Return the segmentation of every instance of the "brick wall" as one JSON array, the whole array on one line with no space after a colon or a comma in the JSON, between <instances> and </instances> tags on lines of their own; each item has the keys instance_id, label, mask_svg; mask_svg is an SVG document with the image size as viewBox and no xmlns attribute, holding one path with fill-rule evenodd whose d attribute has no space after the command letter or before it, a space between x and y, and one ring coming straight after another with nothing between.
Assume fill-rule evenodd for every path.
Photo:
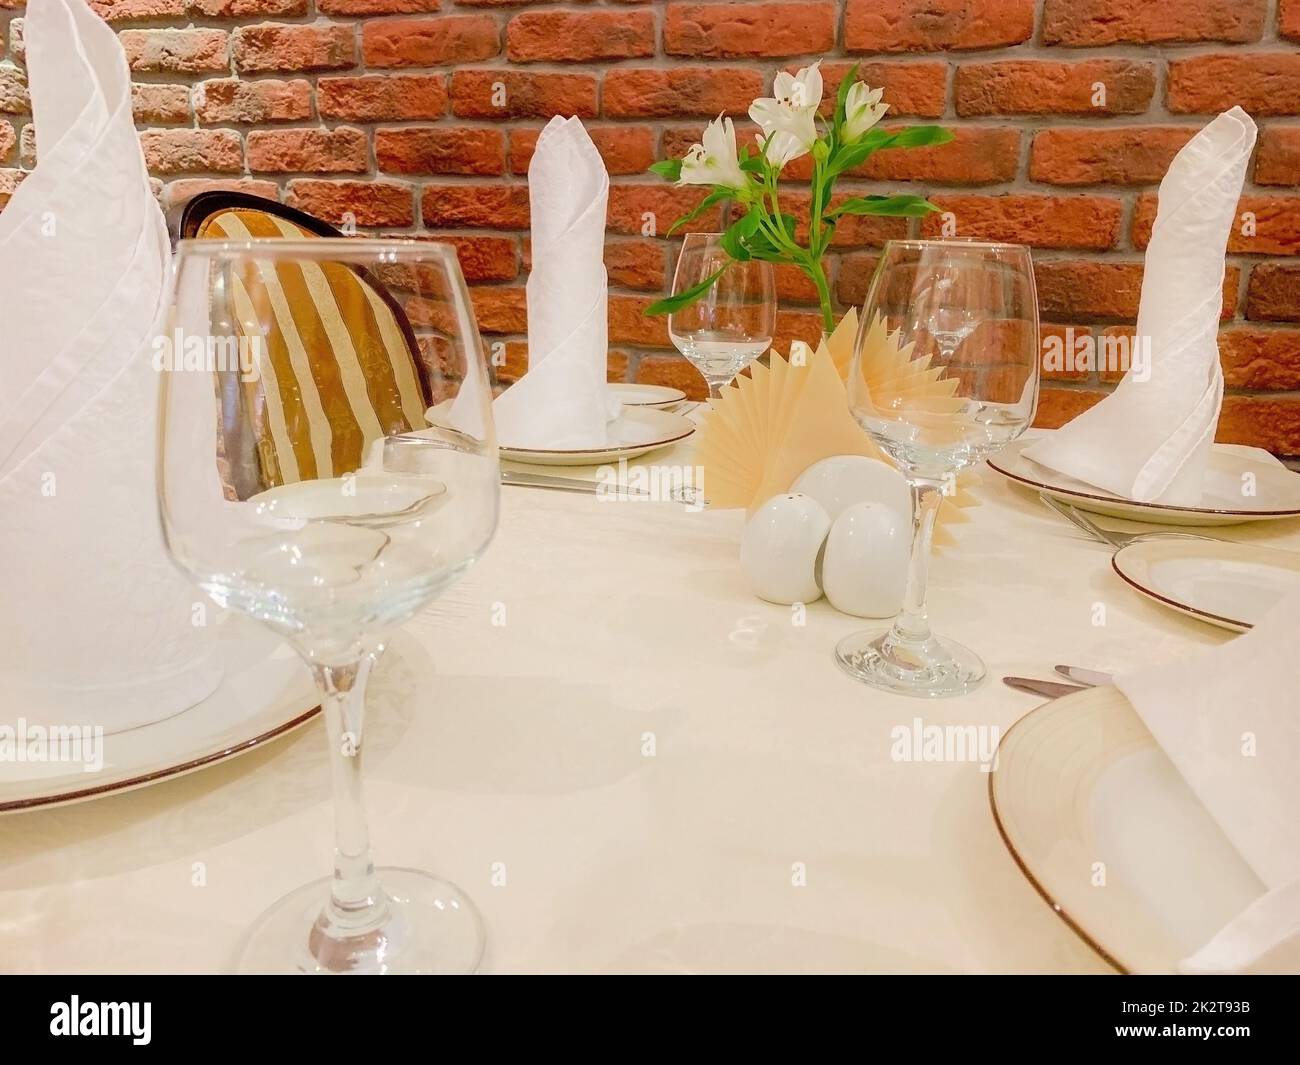
<instances>
[{"instance_id":1,"label":"brick wall","mask_svg":"<svg viewBox=\"0 0 1300 1065\"><path fill-rule=\"evenodd\" d=\"M769 87L772 69L823 54L830 85L857 59L903 121L943 121L958 133L947 147L879 155L844 188L922 190L955 215L960 233L1023 241L1035 246L1044 324L1102 336L1132 328L1157 182L1175 151L1212 115L1238 102L1260 121L1261 136L1242 205L1255 221L1231 240L1220 346L1230 394L1221 423L1221 437L1300 455L1300 140L1300 0L799 0L737 3L487 0L93 0L93 6L119 30L134 72L141 140L165 202L215 184L243 187L337 221L347 211L375 231L444 234L458 246L485 336L508 343L508 376L523 367L528 213L525 173L537 131L553 113L577 114L586 121L612 175L608 241L612 375L700 390L699 377L671 350L662 321L640 314L672 274L674 242L641 236L646 211L664 227L701 194L664 185L643 172L654 159L683 152L708 118L722 111L743 117L750 99ZM0 202L36 159L22 69L21 0L0 0ZM840 228L830 269L841 306L861 301L878 246L889 237L932 227L932 220L859 219ZM1103 395L1107 374L1050 380L1043 391L1041 422L1055 425ZM783 275L779 346L818 331L812 288L799 274Z\"/></svg>"}]
</instances>

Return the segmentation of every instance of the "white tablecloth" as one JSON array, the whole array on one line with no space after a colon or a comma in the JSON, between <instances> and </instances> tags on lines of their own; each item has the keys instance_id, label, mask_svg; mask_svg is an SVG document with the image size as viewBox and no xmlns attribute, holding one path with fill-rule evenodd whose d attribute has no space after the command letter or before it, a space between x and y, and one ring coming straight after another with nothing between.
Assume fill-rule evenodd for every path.
<instances>
[{"instance_id":1,"label":"white tablecloth","mask_svg":"<svg viewBox=\"0 0 1300 1065\"><path fill-rule=\"evenodd\" d=\"M480 905L489 935L484 971L841 970L907 972L1108 971L1040 899L1007 854L990 817L986 775L972 764L892 762L890 729L912 723L1010 725L1037 703L999 683L1008 672L1048 677L1056 661L1117 670L1230 638L1140 598L1111 572L1108 549L1087 540L1026 493L986 470L974 521L933 565L930 601L936 628L981 652L991 677L975 695L932 703L884 695L847 679L830 657L835 641L864 624L816 602L799 628L789 610L750 597L737 558L742 515L522 488L504 488L502 525L490 552L446 602L411 623L377 678L367 736L367 796L377 862L432 870L459 883ZM220 970L247 924L283 893L328 871L332 837L323 728L319 722L232 762L146 789L85 804L0 818L0 969L11 972ZM1224 536L1300 548L1300 522L1219 529ZM1105 626L1093 625L1096 603L1105 604Z\"/></svg>"}]
</instances>

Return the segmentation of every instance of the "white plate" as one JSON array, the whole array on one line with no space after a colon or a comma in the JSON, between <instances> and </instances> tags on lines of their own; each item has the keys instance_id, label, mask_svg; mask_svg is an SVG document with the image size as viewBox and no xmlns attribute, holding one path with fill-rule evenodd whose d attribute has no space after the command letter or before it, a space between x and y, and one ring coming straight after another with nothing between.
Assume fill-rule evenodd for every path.
<instances>
[{"instance_id":1,"label":"white plate","mask_svg":"<svg viewBox=\"0 0 1300 1065\"><path fill-rule=\"evenodd\" d=\"M1300 516L1300 475L1273 461L1258 458L1226 444L1212 446L1202 504L1193 508L1126 500L1049 469L1023 456L1022 451L1033 439L1016 441L988 460L990 467L1006 477L1091 512L1138 521L1188 526L1208 526ZM1243 494L1242 487L1246 483L1253 484L1254 496Z\"/></svg>"},{"instance_id":2,"label":"white plate","mask_svg":"<svg viewBox=\"0 0 1300 1065\"><path fill-rule=\"evenodd\" d=\"M1090 689L1046 704L1020 720L1004 735L989 785L995 820L1013 857L1040 894L1074 930L1118 969L1135 973L1170 973L1266 889L1214 822L1117 688Z\"/></svg>"},{"instance_id":3,"label":"white plate","mask_svg":"<svg viewBox=\"0 0 1300 1065\"><path fill-rule=\"evenodd\" d=\"M596 449L552 450L520 448L500 446L500 457L505 460L542 465L572 466L605 464L623 458L633 458L684 440L695 431L696 424L685 416L653 408L629 407L608 426L611 443L605 447Z\"/></svg>"},{"instance_id":4,"label":"white plate","mask_svg":"<svg viewBox=\"0 0 1300 1065\"><path fill-rule=\"evenodd\" d=\"M682 402L686 399L685 393L680 390L665 386L630 383L615 383L608 386L610 394L625 406L660 408Z\"/></svg>"},{"instance_id":5,"label":"white plate","mask_svg":"<svg viewBox=\"0 0 1300 1065\"><path fill-rule=\"evenodd\" d=\"M1116 573L1142 595L1189 616L1239 632L1248 630L1287 593L1300 589L1300 553L1210 540L1149 539L1133 543L1116 552L1111 562Z\"/></svg>"},{"instance_id":6,"label":"white plate","mask_svg":"<svg viewBox=\"0 0 1300 1065\"><path fill-rule=\"evenodd\" d=\"M221 627L219 651L224 671L220 685L207 699L186 711L156 723L102 737L103 765L99 771L87 772L81 764L0 762L0 813L11 813L78 802L130 790L179 776L238 755L298 728L320 712L312 678L299 657L280 641L245 619L231 616Z\"/></svg>"}]
</instances>

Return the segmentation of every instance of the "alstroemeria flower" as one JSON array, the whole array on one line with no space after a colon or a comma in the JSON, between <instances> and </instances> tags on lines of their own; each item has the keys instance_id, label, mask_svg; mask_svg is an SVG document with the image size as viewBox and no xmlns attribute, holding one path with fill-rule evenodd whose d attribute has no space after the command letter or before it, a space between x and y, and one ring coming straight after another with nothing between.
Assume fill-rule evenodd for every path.
<instances>
[{"instance_id":1,"label":"alstroemeria flower","mask_svg":"<svg viewBox=\"0 0 1300 1065\"><path fill-rule=\"evenodd\" d=\"M692 146L683 158L678 185L706 185L740 189L746 187L747 179L739 165L735 130L733 120L720 116L707 125L702 136L702 142Z\"/></svg>"},{"instance_id":2,"label":"alstroemeria flower","mask_svg":"<svg viewBox=\"0 0 1300 1065\"><path fill-rule=\"evenodd\" d=\"M822 99L823 85L818 62L792 76L784 71L777 74L774 83L774 97L755 99L749 110L749 115L764 131L759 139L767 160L779 167L807 153L817 138L815 116Z\"/></svg>"},{"instance_id":3,"label":"alstroemeria flower","mask_svg":"<svg viewBox=\"0 0 1300 1065\"><path fill-rule=\"evenodd\" d=\"M883 88L872 90L863 82L856 82L849 90L846 97L845 118L843 129L844 143L851 144L857 141L882 118L890 106L881 102Z\"/></svg>"}]
</instances>

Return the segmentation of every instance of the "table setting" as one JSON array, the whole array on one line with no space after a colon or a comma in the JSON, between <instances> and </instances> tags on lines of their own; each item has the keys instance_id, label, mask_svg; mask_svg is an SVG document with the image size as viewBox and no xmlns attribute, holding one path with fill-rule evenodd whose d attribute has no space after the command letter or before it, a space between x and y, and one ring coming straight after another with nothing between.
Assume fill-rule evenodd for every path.
<instances>
[{"instance_id":1,"label":"table setting","mask_svg":"<svg viewBox=\"0 0 1300 1065\"><path fill-rule=\"evenodd\" d=\"M943 973L1216 974L1300 972L1300 665L1300 477L1267 451L1215 441L1225 389L1216 339L1227 241L1257 130L1241 107L1213 117L1176 153L1160 186L1137 319L1138 353L1115 391L1056 431L1034 427L1044 355L1032 250L1014 242L903 238L884 243L863 303L837 315L821 257L850 217L923 218L937 209L920 195L838 196L835 181L876 154L946 144L941 126L884 127L889 104L851 68L827 97L818 63L779 73L750 109L757 140L739 145L733 119L719 115L684 157L655 163L655 177L709 191L674 227L678 262L667 294L647 307L709 387L705 402L669 386L608 382L607 168L582 118L556 114L541 128L526 176L531 210L527 373L505 388L495 379L454 247L434 240L349 235L277 201L221 191L193 200L173 249L135 134L129 70L117 36L79 0L30 7L23 32L42 159L0 214L0 258L22 282L0 290L9 343L0 355L0 522L7 544L0 626L0 969L12 973ZM801 270L819 295L821 340L776 348L777 268ZM782 171L797 159L812 167L808 218L782 211ZM722 233L677 232L713 205L726 205Z\"/></svg>"}]
</instances>

